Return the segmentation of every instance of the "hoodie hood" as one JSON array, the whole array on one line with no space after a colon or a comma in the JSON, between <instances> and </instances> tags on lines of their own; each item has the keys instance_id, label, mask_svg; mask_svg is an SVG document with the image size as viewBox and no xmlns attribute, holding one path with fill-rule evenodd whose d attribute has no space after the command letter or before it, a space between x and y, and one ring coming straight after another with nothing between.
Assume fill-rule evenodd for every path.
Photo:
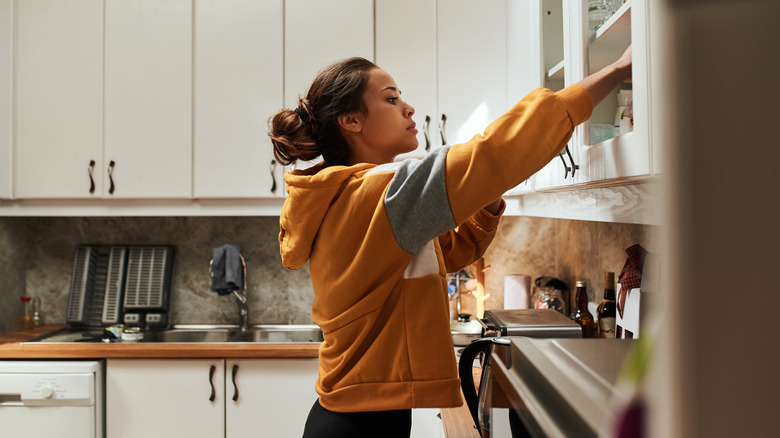
<instances>
[{"instance_id":1,"label":"hoodie hood","mask_svg":"<svg viewBox=\"0 0 780 438\"><path fill-rule=\"evenodd\" d=\"M356 172L364 171L376 166L372 164L360 164L352 166L332 166L328 167L322 162L315 166L307 169L289 172L284 175L288 196L285 201L280 217L280 232L279 237L282 262L286 269L297 269L306 263L310 257L313 245L324 218L333 202L341 192L343 187Z\"/></svg>"}]
</instances>

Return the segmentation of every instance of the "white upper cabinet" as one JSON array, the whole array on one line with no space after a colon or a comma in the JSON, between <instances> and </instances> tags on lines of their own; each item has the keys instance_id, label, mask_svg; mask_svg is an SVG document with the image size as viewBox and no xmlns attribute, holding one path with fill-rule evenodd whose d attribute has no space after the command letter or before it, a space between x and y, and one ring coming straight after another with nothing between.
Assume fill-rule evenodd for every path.
<instances>
[{"instance_id":1,"label":"white upper cabinet","mask_svg":"<svg viewBox=\"0 0 780 438\"><path fill-rule=\"evenodd\" d=\"M16 83L15 152L15 198L81 198L101 195L103 162L103 137L102 122L103 100L103 2L99 0L27 0L13 3L17 6L15 79ZM8 100L0 98L0 115L6 114ZM0 79L4 75L0 66Z\"/></svg>"},{"instance_id":2,"label":"white upper cabinet","mask_svg":"<svg viewBox=\"0 0 780 438\"><path fill-rule=\"evenodd\" d=\"M579 148L578 155L582 172L576 182L585 183L651 176L651 151L649 137L650 132L648 84L648 69L645 0L628 0L624 3L616 2L614 9L607 9L605 15L606 19L594 32L594 27L599 24L592 18L602 16L588 8L588 1L576 2L572 12L571 26L574 34L572 41L580 43L572 49L573 83L599 70L617 59L631 43L633 59L632 83L621 85L600 104L595 107L591 120L577 128L575 136ZM619 129L622 116L623 129ZM622 104L628 99L628 107Z\"/></svg>"},{"instance_id":3,"label":"white upper cabinet","mask_svg":"<svg viewBox=\"0 0 780 438\"><path fill-rule=\"evenodd\" d=\"M416 109L414 119L418 127L419 146L416 154L424 153L428 143L431 148L466 141L483 132L484 128L507 110L507 0L493 0L478 2L463 0L445 0L405 1L378 0L376 18L376 44L378 65L392 75L402 92L402 97Z\"/></svg>"},{"instance_id":4,"label":"white upper cabinet","mask_svg":"<svg viewBox=\"0 0 780 438\"><path fill-rule=\"evenodd\" d=\"M374 62L374 13L373 2L362 0L285 0L285 70L284 105L288 108L296 108L299 98L304 96L309 86L320 70L337 61L352 57L362 57Z\"/></svg>"},{"instance_id":5,"label":"white upper cabinet","mask_svg":"<svg viewBox=\"0 0 780 438\"><path fill-rule=\"evenodd\" d=\"M105 159L108 175L104 188L106 195L117 198L190 198L192 194L192 42L193 5L192 0L126 0L106 2L105 21Z\"/></svg>"},{"instance_id":6,"label":"white upper cabinet","mask_svg":"<svg viewBox=\"0 0 780 438\"><path fill-rule=\"evenodd\" d=\"M274 162L272 145L267 134L267 119L282 107L284 78L283 63L283 0L260 1L250 0L196 0L194 34L194 90L193 186L195 198L270 197L283 196L282 167Z\"/></svg>"},{"instance_id":7,"label":"white upper cabinet","mask_svg":"<svg viewBox=\"0 0 780 438\"><path fill-rule=\"evenodd\" d=\"M470 140L536 86L559 90L578 81L618 58L630 43L633 48L633 79L619 88L631 92L633 127L618 128L624 107L617 91L595 108L591 120L576 128L567 148L530 179L507 194L518 194L577 186L619 184L660 174L660 154L654 149L652 133L652 93L651 60L647 44L648 0L593 2L585 0L193 0L0 0L0 199L13 199L0 205L0 214L79 214L71 210L60 212L64 199L79 200L84 208L126 208L113 214L130 214L160 198L177 200L161 204L183 206L181 214L222 205L243 210L255 208L246 198L263 201L263 214L277 214L284 194L283 172L289 170L275 162L266 123L280 108L294 108L318 73L333 62L357 56L374 61L394 77L404 100L414 106L419 145L416 151L399 157L420 156L437 147ZM116 198L135 201L106 203L97 200ZM295 163L298 169L311 166L314 162ZM598 10L609 3L614 10Z\"/></svg>"},{"instance_id":8,"label":"white upper cabinet","mask_svg":"<svg viewBox=\"0 0 780 438\"><path fill-rule=\"evenodd\" d=\"M414 107L415 113L413 117L418 129L418 150L398 158L424 155L437 141L436 120L437 114L437 89L436 0L376 0L376 63L393 77L401 92L401 98Z\"/></svg>"},{"instance_id":9,"label":"white upper cabinet","mask_svg":"<svg viewBox=\"0 0 780 438\"><path fill-rule=\"evenodd\" d=\"M13 31L14 27L13 18L13 0L0 0L0 198L12 198L13 176L12 133L12 122L13 100L12 87Z\"/></svg>"},{"instance_id":10,"label":"white upper cabinet","mask_svg":"<svg viewBox=\"0 0 780 438\"><path fill-rule=\"evenodd\" d=\"M633 54L632 82L621 85L596 107L589 121L577 127L566 151L534 176L534 189L539 190L576 185L617 183L652 176L651 122L649 116L650 101L648 68L646 0L591 2L584 0L539 0L532 3L531 9L540 8L527 15L525 25L539 28L540 56L531 59L541 70L539 85L556 91L579 81L616 60L631 43ZM624 112L626 99L632 109L633 120L628 110ZM621 114L626 114L621 132Z\"/></svg>"},{"instance_id":11,"label":"white upper cabinet","mask_svg":"<svg viewBox=\"0 0 780 438\"><path fill-rule=\"evenodd\" d=\"M506 0L492 0L476 2L469 0L439 0L437 9L438 23L437 35L438 45L438 116L436 121L440 139L445 144L462 143L483 132L485 127L507 110Z\"/></svg>"},{"instance_id":12,"label":"white upper cabinet","mask_svg":"<svg viewBox=\"0 0 780 438\"><path fill-rule=\"evenodd\" d=\"M334 62L353 57L362 57L374 62L374 2L362 0L285 0L285 21L284 65L285 70L284 107L293 109L297 107L299 98L304 97L313 80L320 71ZM303 169L319 162L323 159L319 157L309 162L297 162L292 168Z\"/></svg>"},{"instance_id":13,"label":"white upper cabinet","mask_svg":"<svg viewBox=\"0 0 780 438\"><path fill-rule=\"evenodd\" d=\"M538 32L535 39L536 48L529 59L529 67L533 70L536 81L536 87L544 87L558 92L571 82L572 69L567 67L571 61L570 53L572 33L569 25L571 12L569 0L539 0L528 2L527 25ZM579 161L576 156L578 149L574 146L574 137L559 154L533 177L534 191L570 185L579 171Z\"/></svg>"}]
</instances>

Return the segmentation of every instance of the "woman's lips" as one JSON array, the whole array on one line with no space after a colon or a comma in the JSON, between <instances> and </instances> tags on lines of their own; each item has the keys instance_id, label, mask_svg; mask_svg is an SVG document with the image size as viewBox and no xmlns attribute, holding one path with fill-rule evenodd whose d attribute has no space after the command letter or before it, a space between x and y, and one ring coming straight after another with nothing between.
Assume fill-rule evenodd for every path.
<instances>
[{"instance_id":1,"label":"woman's lips","mask_svg":"<svg viewBox=\"0 0 780 438\"><path fill-rule=\"evenodd\" d=\"M417 135L418 131L416 128L416 124L413 122L407 129L407 131L410 131Z\"/></svg>"}]
</instances>

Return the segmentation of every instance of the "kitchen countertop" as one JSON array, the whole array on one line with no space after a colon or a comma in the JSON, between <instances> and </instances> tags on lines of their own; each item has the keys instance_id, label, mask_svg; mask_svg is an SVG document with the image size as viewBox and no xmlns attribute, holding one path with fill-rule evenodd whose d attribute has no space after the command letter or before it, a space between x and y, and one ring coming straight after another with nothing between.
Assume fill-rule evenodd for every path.
<instances>
[{"instance_id":1,"label":"kitchen countertop","mask_svg":"<svg viewBox=\"0 0 780 438\"><path fill-rule=\"evenodd\" d=\"M89 359L114 358L314 358L318 356L319 344L304 343L286 344L264 343L113 343L23 343L28 340L63 327L59 325L47 325L28 331L0 334L0 359Z\"/></svg>"},{"instance_id":2,"label":"kitchen countertop","mask_svg":"<svg viewBox=\"0 0 780 438\"><path fill-rule=\"evenodd\" d=\"M113 358L301 358L317 358L319 344L227 343L50 343L26 343L25 341L64 327L63 325L46 325L27 331L11 333L0 333L0 359L90 359ZM464 402L463 406L456 408L441 408L446 438L479 438L479 434L474 427L467 407ZM475 381L479 381L480 369L475 367Z\"/></svg>"}]
</instances>

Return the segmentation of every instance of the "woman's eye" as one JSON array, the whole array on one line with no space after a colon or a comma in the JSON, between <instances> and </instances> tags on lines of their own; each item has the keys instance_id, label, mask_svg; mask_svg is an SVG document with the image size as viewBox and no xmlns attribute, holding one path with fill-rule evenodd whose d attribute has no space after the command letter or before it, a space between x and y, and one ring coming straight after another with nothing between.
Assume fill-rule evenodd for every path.
<instances>
[{"instance_id":1,"label":"woman's eye","mask_svg":"<svg viewBox=\"0 0 780 438\"><path fill-rule=\"evenodd\" d=\"M388 98L388 102L390 102L392 104L396 104L398 99L398 97L390 97L392 98Z\"/></svg>"}]
</instances>

